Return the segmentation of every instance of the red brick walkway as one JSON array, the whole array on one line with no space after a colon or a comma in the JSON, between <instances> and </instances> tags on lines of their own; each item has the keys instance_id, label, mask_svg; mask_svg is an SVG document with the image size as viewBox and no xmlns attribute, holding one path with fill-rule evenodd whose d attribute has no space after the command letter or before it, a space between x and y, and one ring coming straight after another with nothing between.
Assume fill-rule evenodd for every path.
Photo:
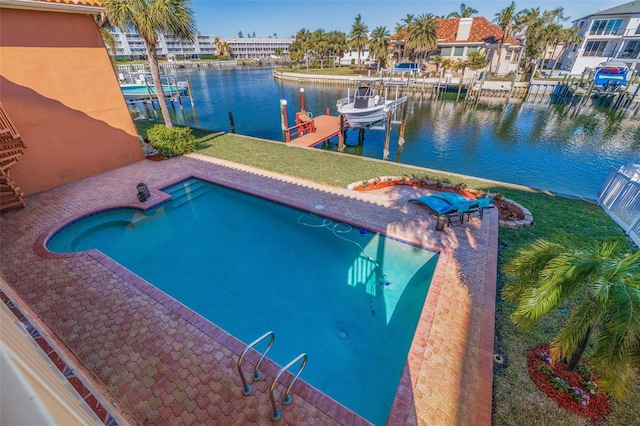
<instances>
[{"instance_id":1,"label":"red brick walkway","mask_svg":"<svg viewBox=\"0 0 640 426\"><path fill-rule=\"evenodd\" d=\"M264 370L266 380L256 383L252 396L241 396L241 384L235 364L244 344L96 251L65 255L49 253L43 245L60 225L96 210L125 205L147 208L168 197L158 189L192 176L233 187L308 210L323 204L323 214L440 251L439 260L388 422L392 425L417 424L491 424L494 305L496 278L498 219L494 208L482 221L476 219L460 227L435 231L435 223L421 206L406 202L408 198L424 194L424 190L400 186L366 194L317 184L196 155L159 162L144 161L29 197L28 208L1 215L1 273L20 302L39 319L46 333L105 396L104 407L134 424L269 424L270 404L267 387L279 367L267 361ZM363 419L300 380L294 386L293 404L282 408L282 425L368 424ZM152 190L152 198L143 205L136 198L136 184L146 182Z\"/></svg>"}]
</instances>

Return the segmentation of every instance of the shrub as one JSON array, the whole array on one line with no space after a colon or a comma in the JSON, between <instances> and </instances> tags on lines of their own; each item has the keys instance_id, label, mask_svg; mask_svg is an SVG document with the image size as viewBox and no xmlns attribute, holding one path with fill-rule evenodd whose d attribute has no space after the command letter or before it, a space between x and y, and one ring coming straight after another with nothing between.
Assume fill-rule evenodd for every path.
<instances>
[{"instance_id":1,"label":"shrub","mask_svg":"<svg viewBox=\"0 0 640 426\"><path fill-rule=\"evenodd\" d=\"M169 128L164 125L159 124L154 126L147 131L148 138L151 144L159 153L165 159L191 152L195 149L195 137L191 133L191 129L187 127L175 127Z\"/></svg>"},{"instance_id":2,"label":"shrub","mask_svg":"<svg viewBox=\"0 0 640 426\"><path fill-rule=\"evenodd\" d=\"M135 107L130 107L129 110L130 115L134 120L140 117L140 111Z\"/></svg>"},{"instance_id":3,"label":"shrub","mask_svg":"<svg viewBox=\"0 0 640 426\"><path fill-rule=\"evenodd\" d=\"M540 371L548 376L552 376L553 374L553 369L550 365L544 364L538 364L536 368L537 368L538 371Z\"/></svg>"},{"instance_id":4,"label":"shrub","mask_svg":"<svg viewBox=\"0 0 640 426\"><path fill-rule=\"evenodd\" d=\"M569 387L567 383L561 378L554 376L549 379L553 387L554 388L562 392L568 393Z\"/></svg>"}]
</instances>

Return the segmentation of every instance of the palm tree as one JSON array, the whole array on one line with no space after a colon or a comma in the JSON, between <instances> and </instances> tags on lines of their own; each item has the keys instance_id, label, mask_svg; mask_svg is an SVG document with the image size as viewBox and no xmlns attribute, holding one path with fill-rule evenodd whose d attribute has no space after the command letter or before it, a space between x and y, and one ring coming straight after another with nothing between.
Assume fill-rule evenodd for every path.
<instances>
[{"instance_id":1,"label":"palm tree","mask_svg":"<svg viewBox=\"0 0 640 426\"><path fill-rule=\"evenodd\" d=\"M572 306L570 316L551 343L551 355L554 362L568 357L568 369L572 371L576 369L588 345L593 344L593 351L588 360L601 377L601 387L617 398L623 399L634 381L640 362L640 251L631 252L624 243L604 243L586 248L575 248L543 240L539 240L519 251L517 257L504 267L504 271L511 280L502 291L503 298L517 305L511 317L517 326L527 330L550 312L560 307Z\"/></svg>"},{"instance_id":2,"label":"palm tree","mask_svg":"<svg viewBox=\"0 0 640 426\"><path fill-rule=\"evenodd\" d=\"M503 32L503 34L499 42L498 55L498 60L496 65L495 72L499 71L499 67L501 60L502 52L502 48L504 44L509 38L511 36L512 28L514 24L516 19L515 6L515 2L512 1L510 5L495 15L496 17L493 22L499 26Z\"/></svg>"},{"instance_id":3,"label":"palm tree","mask_svg":"<svg viewBox=\"0 0 640 426\"><path fill-rule=\"evenodd\" d=\"M475 9L471 7L467 7L463 2L460 6L460 12L453 12L448 15L447 14L447 18L461 18L470 17L474 14L478 13L478 10Z\"/></svg>"},{"instance_id":4,"label":"palm tree","mask_svg":"<svg viewBox=\"0 0 640 426\"><path fill-rule=\"evenodd\" d=\"M515 23L513 27L514 31L520 32L525 34L524 55L526 62L525 70L531 70L534 62L538 59L538 52L541 50L540 45L542 42L540 34L543 24L542 16L539 8L534 8L530 9L525 9L519 12L516 16Z\"/></svg>"},{"instance_id":5,"label":"palm tree","mask_svg":"<svg viewBox=\"0 0 640 426\"><path fill-rule=\"evenodd\" d=\"M391 44L390 35L385 26L379 26L372 31L370 40L369 41L369 50L371 56L377 59L378 63L378 69L385 68L389 52L389 47Z\"/></svg>"},{"instance_id":6,"label":"palm tree","mask_svg":"<svg viewBox=\"0 0 640 426\"><path fill-rule=\"evenodd\" d=\"M432 14L421 14L415 21L410 24L407 30L408 34L406 43L406 47L417 53L418 57L423 56L427 52L437 47L437 24Z\"/></svg>"},{"instance_id":7,"label":"palm tree","mask_svg":"<svg viewBox=\"0 0 640 426\"><path fill-rule=\"evenodd\" d=\"M339 58L343 56L345 52L347 52L349 48L347 40L345 33L338 31L333 31L328 34L329 49L334 58L333 62L335 67L336 62L335 58Z\"/></svg>"},{"instance_id":8,"label":"palm tree","mask_svg":"<svg viewBox=\"0 0 640 426\"><path fill-rule=\"evenodd\" d=\"M562 58L566 50L574 43L582 41L583 39L579 34L582 28L579 27L570 27L562 30L561 37L559 41L562 45L561 50L558 57ZM552 75L559 61L555 61L551 71L551 75Z\"/></svg>"},{"instance_id":9,"label":"palm tree","mask_svg":"<svg viewBox=\"0 0 640 426\"><path fill-rule=\"evenodd\" d=\"M306 68L309 69L309 52L311 41L311 33L309 30L302 28L304 29L299 30L295 37L293 42L289 47L290 55L291 59L297 62L302 59L306 59Z\"/></svg>"},{"instance_id":10,"label":"palm tree","mask_svg":"<svg viewBox=\"0 0 640 426\"><path fill-rule=\"evenodd\" d=\"M349 34L349 45L352 47L357 49L358 53L358 66L362 65L360 62L361 53L364 48L367 44L368 40L368 27L362 22L360 13L358 14L355 19L354 23Z\"/></svg>"},{"instance_id":11,"label":"palm tree","mask_svg":"<svg viewBox=\"0 0 640 426\"><path fill-rule=\"evenodd\" d=\"M329 49L329 44L327 35L323 29L318 29L311 34L311 50L315 53L315 57L320 59L320 64L321 70L323 67L323 61L326 54Z\"/></svg>"},{"instance_id":12,"label":"palm tree","mask_svg":"<svg viewBox=\"0 0 640 426\"><path fill-rule=\"evenodd\" d=\"M559 43L563 36L563 28L559 24L555 23L550 23L544 30L545 45L542 54L542 62L541 67L543 70L546 54L551 44L554 48L547 62L547 67L549 62L553 57L555 53L555 47Z\"/></svg>"},{"instance_id":13,"label":"palm tree","mask_svg":"<svg viewBox=\"0 0 640 426\"><path fill-rule=\"evenodd\" d=\"M165 98L159 70L156 45L160 31L166 34L170 34L182 40L193 40L195 32L195 24L193 18L193 13L187 1L183 0L103 0L107 18L111 24L117 26L123 31L133 29L137 30L144 42L148 54L150 69L158 101L166 127L173 127Z\"/></svg>"}]
</instances>

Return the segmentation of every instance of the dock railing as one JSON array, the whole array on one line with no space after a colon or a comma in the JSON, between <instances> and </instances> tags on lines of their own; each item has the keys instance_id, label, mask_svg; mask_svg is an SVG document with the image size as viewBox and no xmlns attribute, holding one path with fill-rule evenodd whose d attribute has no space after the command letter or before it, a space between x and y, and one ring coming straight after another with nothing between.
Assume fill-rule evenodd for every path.
<instances>
[{"instance_id":1,"label":"dock railing","mask_svg":"<svg viewBox=\"0 0 640 426\"><path fill-rule=\"evenodd\" d=\"M296 115L296 124L292 126L285 129L285 138L286 142L290 142L293 139L308 133L312 133L315 132L315 124L312 118L308 112L297 112Z\"/></svg>"},{"instance_id":2,"label":"dock railing","mask_svg":"<svg viewBox=\"0 0 640 426\"><path fill-rule=\"evenodd\" d=\"M623 229L636 245L640 247L640 164L635 164L631 163L617 169L613 168L610 171L598 194L597 198L598 202L614 221Z\"/></svg>"}]
</instances>

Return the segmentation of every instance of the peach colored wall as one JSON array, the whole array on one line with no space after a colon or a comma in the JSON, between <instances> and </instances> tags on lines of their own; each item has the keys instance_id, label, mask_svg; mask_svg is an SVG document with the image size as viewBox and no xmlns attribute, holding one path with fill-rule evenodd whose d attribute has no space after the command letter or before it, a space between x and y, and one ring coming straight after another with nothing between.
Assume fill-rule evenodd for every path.
<instances>
[{"instance_id":1,"label":"peach colored wall","mask_svg":"<svg viewBox=\"0 0 640 426\"><path fill-rule=\"evenodd\" d=\"M11 170L12 179L29 195L111 169L144 159L144 155L138 139L136 130L121 92L107 52L92 15L69 13L19 10L2 8L0 12L0 102L28 146L19 162Z\"/></svg>"}]
</instances>

